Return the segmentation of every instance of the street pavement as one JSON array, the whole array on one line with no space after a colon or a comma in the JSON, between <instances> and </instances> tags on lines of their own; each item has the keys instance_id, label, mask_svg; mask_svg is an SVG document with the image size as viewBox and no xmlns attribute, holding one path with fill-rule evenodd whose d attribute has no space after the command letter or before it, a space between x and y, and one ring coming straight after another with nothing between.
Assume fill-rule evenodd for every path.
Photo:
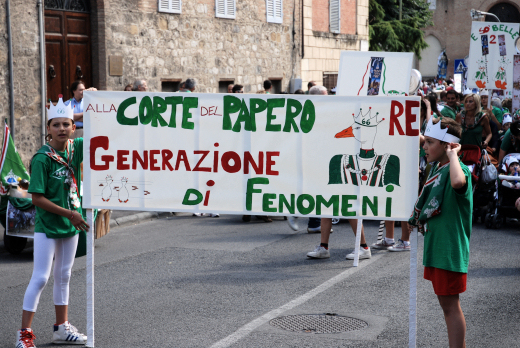
<instances>
[{"instance_id":1,"label":"street pavement","mask_svg":"<svg viewBox=\"0 0 520 348\"><path fill-rule=\"evenodd\" d=\"M360 267L354 268L345 256L354 246L354 236L345 220L335 227L330 241L331 259L309 260L305 256L319 241L319 234L308 234L303 227L294 233L279 216L270 224L254 219L249 223L243 223L240 216L198 217L184 216L160 217L152 221L112 228L110 233L95 242L95 347L111 348L128 347L216 347L406 347L408 343L409 254L372 250L373 259L360 261ZM518 336L520 329L520 233L518 224L510 224L500 230L488 230L480 224L474 226L472 234L468 290L460 296L467 323L467 347L519 347ZM6 253L0 246L0 347L14 347L15 334L20 325L23 296L32 272L32 249L28 248L21 255L13 256ZM422 278L422 257L423 237L419 236L417 347L448 347L448 341L444 319L430 283ZM279 316L334 313L364 320L369 325L365 329L336 334L320 334L286 331L270 325L269 320ZM86 331L85 256L76 260L72 274L69 320L82 331ZM52 276L43 292L33 326L38 347L51 347L53 316ZM378 222L365 221L367 239L371 244L377 240ZM396 237L400 237L400 229L396 227Z\"/></svg>"}]
</instances>

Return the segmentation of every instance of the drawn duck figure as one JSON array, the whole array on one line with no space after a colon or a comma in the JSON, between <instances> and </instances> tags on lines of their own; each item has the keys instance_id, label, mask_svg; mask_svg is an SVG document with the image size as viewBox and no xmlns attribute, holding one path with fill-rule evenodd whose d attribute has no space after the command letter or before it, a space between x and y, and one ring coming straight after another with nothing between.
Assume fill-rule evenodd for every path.
<instances>
[{"instance_id":1,"label":"drawn duck figure","mask_svg":"<svg viewBox=\"0 0 520 348\"><path fill-rule=\"evenodd\" d=\"M108 202L110 199L112 194L112 190L111 185L113 181L112 177L109 174L106 178L106 183L101 193L102 199L104 202Z\"/></svg>"},{"instance_id":2,"label":"drawn duck figure","mask_svg":"<svg viewBox=\"0 0 520 348\"><path fill-rule=\"evenodd\" d=\"M478 71L477 69L475 77L476 85L480 88L486 88L487 76L487 63L483 57L481 57L477 62L478 66Z\"/></svg>"},{"instance_id":3,"label":"drawn duck figure","mask_svg":"<svg viewBox=\"0 0 520 348\"><path fill-rule=\"evenodd\" d=\"M497 73L495 77L495 84L496 88L505 90L507 85L506 74L506 70L508 63L509 65L509 60L506 60L505 56L502 56L499 62L499 65Z\"/></svg>"},{"instance_id":4,"label":"drawn duck figure","mask_svg":"<svg viewBox=\"0 0 520 348\"><path fill-rule=\"evenodd\" d=\"M371 117L371 107L367 113L363 114L361 108L357 117L352 113L352 120L349 127L336 134L334 138L354 138L361 143L359 154L352 155L346 154L341 154L333 156L329 164L329 184L352 184L358 186L362 186L383 187L389 185L394 184L399 186L400 166L400 161L397 156L389 154L380 155L376 154L373 146L377 133L377 126L386 119L378 120L378 113Z\"/></svg>"},{"instance_id":5,"label":"drawn duck figure","mask_svg":"<svg viewBox=\"0 0 520 348\"><path fill-rule=\"evenodd\" d=\"M128 178L124 177L122 177L121 180L121 186L119 189L118 194L118 198L119 202L123 203L127 203L129 199L129 193L127 188L126 187L127 181L128 183Z\"/></svg>"}]
</instances>

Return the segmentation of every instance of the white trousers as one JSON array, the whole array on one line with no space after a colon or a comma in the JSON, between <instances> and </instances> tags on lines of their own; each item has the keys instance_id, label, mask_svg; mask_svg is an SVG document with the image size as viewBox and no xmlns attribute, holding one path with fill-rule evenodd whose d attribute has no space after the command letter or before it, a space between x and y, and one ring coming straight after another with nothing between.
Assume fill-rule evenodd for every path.
<instances>
[{"instance_id":1,"label":"white trousers","mask_svg":"<svg viewBox=\"0 0 520 348\"><path fill-rule=\"evenodd\" d=\"M23 310L32 312L36 312L40 296L49 278L54 257L54 281L53 296L55 305L68 305L69 295L69 286L71 271L74 261L78 240L78 234L73 237L56 239L47 238L45 233L34 233L34 260L33 273L29 284L25 293L23 305Z\"/></svg>"}]
</instances>

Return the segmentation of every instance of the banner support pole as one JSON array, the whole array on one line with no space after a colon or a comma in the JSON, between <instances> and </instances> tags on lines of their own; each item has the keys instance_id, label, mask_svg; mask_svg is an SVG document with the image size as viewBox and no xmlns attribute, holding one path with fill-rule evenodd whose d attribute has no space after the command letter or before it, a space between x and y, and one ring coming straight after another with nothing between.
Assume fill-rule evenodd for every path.
<instances>
[{"instance_id":1,"label":"banner support pole","mask_svg":"<svg viewBox=\"0 0 520 348\"><path fill-rule=\"evenodd\" d=\"M410 234L411 251L410 252L410 275L409 298L409 348L416 348L417 320L417 262L418 232L414 229Z\"/></svg>"},{"instance_id":2,"label":"banner support pole","mask_svg":"<svg viewBox=\"0 0 520 348\"><path fill-rule=\"evenodd\" d=\"M94 238L94 211L91 209L87 209L87 223L90 227L87 233L87 247L86 284L87 306L87 340L86 347L94 348Z\"/></svg>"},{"instance_id":3,"label":"banner support pole","mask_svg":"<svg viewBox=\"0 0 520 348\"><path fill-rule=\"evenodd\" d=\"M361 235L363 219L357 219L356 235L355 242L355 248L354 252L355 254L353 266L358 268L359 259L360 243L361 239Z\"/></svg>"}]
</instances>

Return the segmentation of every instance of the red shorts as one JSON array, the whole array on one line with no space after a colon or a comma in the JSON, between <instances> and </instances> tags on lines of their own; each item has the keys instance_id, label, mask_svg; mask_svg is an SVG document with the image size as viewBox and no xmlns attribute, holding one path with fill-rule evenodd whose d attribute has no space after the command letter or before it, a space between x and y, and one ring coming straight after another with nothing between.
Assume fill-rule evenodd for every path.
<instances>
[{"instance_id":1,"label":"red shorts","mask_svg":"<svg viewBox=\"0 0 520 348\"><path fill-rule=\"evenodd\" d=\"M425 267L424 272L424 279L431 281L436 295L445 296L452 295L456 295L462 293L466 291L467 273L463 273L450 271L442 269L431 267Z\"/></svg>"}]
</instances>

